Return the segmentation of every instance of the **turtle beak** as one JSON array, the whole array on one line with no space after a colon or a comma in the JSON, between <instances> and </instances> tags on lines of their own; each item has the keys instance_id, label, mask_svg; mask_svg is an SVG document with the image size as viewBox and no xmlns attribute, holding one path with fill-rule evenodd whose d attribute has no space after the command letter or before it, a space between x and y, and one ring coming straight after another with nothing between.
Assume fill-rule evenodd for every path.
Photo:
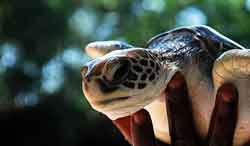
<instances>
[{"instance_id":1,"label":"turtle beak","mask_svg":"<svg viewBox=\"0 0 250 146\"><path fill-rule=\"evenodd\" d=\"M83 77L84 82L90 82L91 80L94 76L98 76L101 75L103 66L105 62L99 62L99 60L95 59L94 60L87 62L86 65L84 65L81 71L82 79Z\"/></svg>"}]
</instances>

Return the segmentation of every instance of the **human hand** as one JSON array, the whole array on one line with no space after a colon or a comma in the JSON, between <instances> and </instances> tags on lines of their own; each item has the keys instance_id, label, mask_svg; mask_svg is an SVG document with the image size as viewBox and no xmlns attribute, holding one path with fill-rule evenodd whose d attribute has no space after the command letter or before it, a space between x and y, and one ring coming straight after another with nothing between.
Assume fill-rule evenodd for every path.
<instances>
[{"instance_id":1,"label":"human hand","mask_svg":"<svg viewBox=\"0 0 250 146\"><path fill-rule=\"evenodd\" d=\"M201 140L197 134L196 131L193 120L191 106L188 95L187 86L184 77L180 73L176 73L169 83L166 89L166 100L167 114L169 121L169 128L171 139L171 146L197 146L201 145L214 146L231 146L233 138L236 122L237 112L238 96L237 89L233 85L229 84L225 84L220 87L217 93L216 97L215 106L212 115L208 132L207 140ZM135 146L167 146L169 145L156 140L154 134L151 120L150 116L146 110L140 110L132 115L127 117L122 118L114 121L113 122L128 141L131 144Z\"/></svg>"}]
</instances>

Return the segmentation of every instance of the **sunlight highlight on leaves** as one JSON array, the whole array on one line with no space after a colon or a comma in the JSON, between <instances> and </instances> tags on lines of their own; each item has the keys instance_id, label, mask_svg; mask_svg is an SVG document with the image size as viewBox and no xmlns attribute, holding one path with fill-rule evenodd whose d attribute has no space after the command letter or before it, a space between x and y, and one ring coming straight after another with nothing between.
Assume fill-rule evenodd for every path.
<instances>
[{"instance_id":1,"label":"sunlight highlight on leaves","mask_svg":"<svg viewBox=\"0 0 250 146\"><path fill-rule=\"evenodd\" d=\"M191 7L187 7L179 12L176 16L176 24L177 26L192 25L203 25L207 24L207 18L203 11L197 7L195 6L189 6Z\"/></svg>"}]
</instances>

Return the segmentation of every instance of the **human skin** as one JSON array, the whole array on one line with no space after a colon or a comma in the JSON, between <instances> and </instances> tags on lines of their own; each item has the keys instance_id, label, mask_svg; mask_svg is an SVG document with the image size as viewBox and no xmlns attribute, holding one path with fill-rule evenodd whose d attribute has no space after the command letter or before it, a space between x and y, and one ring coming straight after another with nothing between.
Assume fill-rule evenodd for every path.
<instances>
[{"instance_id":1,"label":"human skin","mask_svg":"<svg viewBox=\"0 0 250 146\"><path fill-rule=\"evenodd\" d=\"M236 88L232 84L228 83L221 86L218 91L216 96L216 100L211 119L207 138L205 140L199 138L194 125L192 113L191 106L188 95L187 86L184 77L180 73L176 73L169 83L166 89L166 99L167 115L170 120L168 121L170 134L171 138L171 146L198 146L202 145L213 146L231 146L233 138L237 117L238 93ZM114 125L118 128L128 142L134 146L169 146L169 144L165 144L156 140L154 134L152 124L149 113L145 110L141 110L128 117L121 118L113 121Z\"/></svg>"}]
</instances>

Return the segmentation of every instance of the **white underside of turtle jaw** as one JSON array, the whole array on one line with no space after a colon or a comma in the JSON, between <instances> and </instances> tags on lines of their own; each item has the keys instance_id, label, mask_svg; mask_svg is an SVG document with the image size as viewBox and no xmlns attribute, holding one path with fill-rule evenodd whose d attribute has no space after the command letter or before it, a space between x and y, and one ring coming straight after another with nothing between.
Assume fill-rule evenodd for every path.
<instances>
[{"instance_id":1,"label":"white underside of turtle jaw","mask_svg":"<svg viewBox=\"0 0 250 146\"><path fill-rule=\"evenodd\" d=\"M124 107L119 109L113 110L104 111L102 110L101 112L106 115L109 119L114 120L128 116L129 116L138 111L144 108L146 104L147 105L151 103L153 102L150 100L149 100L147 101L142 104L137 104L136 106L134 105L135 106ZM133 98L137 98L135 97L130 97Z\"/></svg>"},{"instance_id":2,"label":"white underside of turtle jaw","mask_svg":"<svg viewBox=\"0 0 250 146\"><path fill-rule=\"evenodd\" d=\"M111 120L115 120L124 117L129 116L138 111L153 103L154 101L159 100L159 98L165 89L163 86L161 86L162 90L154 90L157 92L152 92L149 94L145 94L149 96L142 95L138 96L131 96L129 100L131 101L129 102L134 104L129 104L129 106L121 106L121 108L117 109L106 110L100 109L102 110L98 109L97 110L103 113L111 119ZM156 87L160 88L161 87L156 85ZM154 96L155 95L157 96ZM139 99L141 100L138 100ZM143 99L145 100L142 100Z\"/></svg>"}]
</instances>

